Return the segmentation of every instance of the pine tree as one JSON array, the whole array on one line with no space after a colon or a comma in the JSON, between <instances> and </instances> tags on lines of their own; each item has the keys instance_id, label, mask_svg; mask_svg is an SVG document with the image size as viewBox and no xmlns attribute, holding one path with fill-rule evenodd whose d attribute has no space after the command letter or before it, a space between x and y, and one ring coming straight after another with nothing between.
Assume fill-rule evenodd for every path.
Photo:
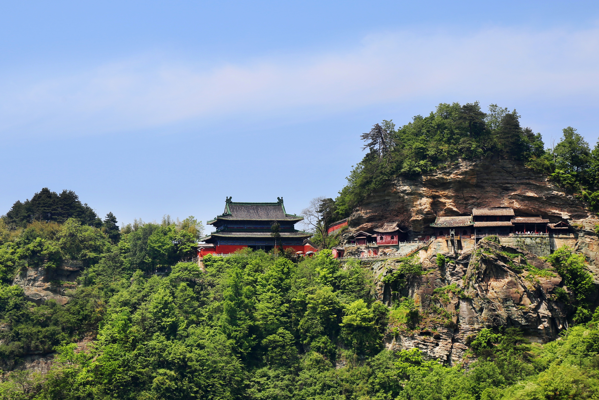
<instances>
[{"instance_id":1,"label":"pine tree","mask_svg":"<svg viewBox=\"0 0 599 400\"><path fill-rule=\"evenodd\" d=\"M505 114L500 123L497 133L497 140L499 148L506 159L522 159L527 149L526 143L523 136L523 132L519 122L519 115L515 112Z\"/></svg>"},{"instance_id":2,"label":"pine tree","mask_svg":"<svg viewBox=\"0 0 599 400\"><path fill-rule=\"evenodd\" d=\"M120 239L120 231L117 225L117 219L111 211L106 216L103 222L103 229L112 242L113 244L117 244Z\"/></svg>"}]
</instances>

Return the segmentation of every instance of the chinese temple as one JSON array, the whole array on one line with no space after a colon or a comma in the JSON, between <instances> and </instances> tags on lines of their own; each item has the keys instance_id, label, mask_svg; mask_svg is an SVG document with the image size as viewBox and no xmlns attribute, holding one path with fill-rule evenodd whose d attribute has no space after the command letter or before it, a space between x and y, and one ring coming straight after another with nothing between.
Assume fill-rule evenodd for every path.
<instances>
[{"instance_id":1,"label":"chinese temple","mask_svg":"<svg viewBox=\"0 0 599 400\"><path fill-rule=\"evenodd\" d=\"M435 237L442 237L451 236L452 232L456 236L470 237L473 231L474 222L472 216L451 216L447 217L437 217L435 222L430 226L435 228Z\"/></svg>"},{"instance_id":2,"label":"chinese temple","mask_svg":"<svg viewBox=\"0 0 599 400\"><path fill-rule=\"evenodd\" d=\"M385 223L382 227L373 229L374 234L372 235L376 237L376 242L378 246L391 246L398 245L400 236L404 231L399 228L397 222L393 222L391 223Z\"/></svg>"},{"instance_id":3,"label":"chinese temple","mask_svg":"<svg viewBox=\"0 0 599 400\"><path fill-rule=\"evenodd\" d=\"M475 231L477 235L507 235L512 232L513 225L511 220L515 218L515 214L513 209L508 207L497 207L495 208L474 208L472 211L472 215L474 222Z\"/></svg>"},{"instance_id":4,"label":"chinese temple","mask_svg":"<svg viewBox=\"0 0 599 400\"><path fill-rule=\"evenodd\" d=\"M304 218L294 214L288 214L284 208L283 198L278 198L277 202L267 203L234 202L227 196L223 213L207 223L215 227L216 231L201 239L198 248L198 255L200 259L209 254L229 254L241 249L248 248L259 250L270 251L276 246L281 246L285 249L294 249L299 255L316 251L309 239L311 234L296 230L294 225ZM279 237L273 237L273 226L277 222L279 226Z\"/></svg>"},{"instance_id":5,"label":"chinese temple","mask_svg":"<svg viewBox=\"0 0 599 400\"><path fill-rule=\"evenodd\" d=\"M477 238L488 235L497 235L501 236L514 235L540 234L547 235L568 235L570 228L567 222L561 221L553 224L547 219L540 216L520 216L516 217L513 209L506 207L497 207L495 208L474 208L471 215L463 216L437 217L434 223L430 225L434 229L436 237L470 237L474 233Z\"/></svg>"},{"instance_id":6,"label":"chinese temple","mask_svg":"<svg viewBox=\"0 0 599 400\"><path fill-rule=\"evenodd\" d=\"M548 233L549 231L548 225L550 221L539 216L540 217L517 217L511 220L514 227L514 233L522 234L531 233Z\"/></svg>"}]
</instances>

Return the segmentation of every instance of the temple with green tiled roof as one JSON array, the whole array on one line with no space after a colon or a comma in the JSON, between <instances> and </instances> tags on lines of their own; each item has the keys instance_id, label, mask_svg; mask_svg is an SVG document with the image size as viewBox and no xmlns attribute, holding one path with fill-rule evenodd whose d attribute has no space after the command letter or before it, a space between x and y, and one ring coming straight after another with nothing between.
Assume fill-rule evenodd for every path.
<instances>
[{"instance_id":1,"label":"temple with green tiled roof","mask_svg":"<svg viewBox=\"0 0 599 400\"><path fill-rule=\"evenodd\" d=\"M306 241L311 237L310 233L296 230L294 224L304 219L303 217L286 212L282 196L277 202L263 202L259 203L245 202L233 202L231 197L226 197L224 213L207 223L216 227L216 231L201 239L203 243L199 245L199 258L207 254L229 254L241 249L248 248L270 251L276 246L281 246L285 249L292 249L299 253L305 253L316 250ZM273 236L273 227L274 223L278 224L279 237Z\"/></svg>"}]
</instances>

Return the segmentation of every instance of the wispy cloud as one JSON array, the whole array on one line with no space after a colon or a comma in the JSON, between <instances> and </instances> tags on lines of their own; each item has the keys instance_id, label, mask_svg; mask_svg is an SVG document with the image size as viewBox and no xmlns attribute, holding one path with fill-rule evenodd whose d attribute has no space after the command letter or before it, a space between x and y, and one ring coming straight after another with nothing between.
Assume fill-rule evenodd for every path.
<instances>
[{"instance_id":1,"label":"wispy cloud","mask_svg":"<svg viewBox=\"0 0 599 400\"><path fill-rule=\"evenodd\" d=\"M49 76L5 89L0 101L0 132L4 135L77 135L141 129L191 120L249 114L266 117L298 109L302 112L319 114L381 104L402 103L450 94L456 97L506 96L536 98L543 101L569 96L577 96L595 102L599 99L599 29L535 31L510 29L490 29L467 35L443 32L413 34L401 32L370 35L352 49L315 55L299 54L283 58L269 57L244 63L216 65L206 69L205 63L182 62L164 57L144 57L107 63L86 71L72 71L61 77ZM9 82L13 77L4 76L0 81Z\"/></svg>"}]
</instances>

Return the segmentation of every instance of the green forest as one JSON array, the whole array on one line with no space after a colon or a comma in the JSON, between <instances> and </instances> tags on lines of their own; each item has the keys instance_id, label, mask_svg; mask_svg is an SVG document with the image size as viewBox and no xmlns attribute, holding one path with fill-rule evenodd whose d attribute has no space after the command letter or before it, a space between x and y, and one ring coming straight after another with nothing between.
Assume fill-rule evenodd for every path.
<instances>
[{"instance_id":1,"label":"green forest","mask_svg":"<svg viewBox=\"0 0 599 400\"><path fill-rule=\"evenodd\" d=\"M548 176L557 184L568 192L575 195L588 204L592 210L599 211L599 141L593 149L573 127L563 128L563 135L558 144L547 149L541 134L521 126L518 111L491 105L486 113L482 111L478 103L464 104L453 103L440 105L426 117L416 116L413 121L399 128L389 119L374 125L371 131L362 134L367 152L363 160L354 167L347 179L347 184L340 192L333 206L329 206L331 221L348 217L353 208L369 195L400 176L415 177L436 170L445 168L463 160L470 161L498 158L524 163L531 168Z\"/></svg>"},{"instance_id":2,"label":"green forest","mask_svg":"<svg viewBox=\"0 0 599 400\"><path fill-rule=\"evenodd\" d=\"M555 341L544 344L529 342L517 328L484 329L471 337L466 362L451 366L425 357L418 349L389 351L383 339L398 322L407 329L418 329L419 312L412 298L396 298L390 308L375 299L375 274L358 260L341 264L326 248L311 258L299 258L283 252L243 251L227 257L205 256L202 269L193 256L204 226L193 217L149 223L138 221L121 227L112 212L102 219L72 191L57 193L44 189L25 202L17 201L0 221L0 361L19 365L27 355L57 352L52 369L46 374L26 370L0 371L0 399L235 399L394 400L599 399L599 312L591 305L592 277L584 268L585 258L564 249L547 259L574 291L580 316ZM566 128L562 139L553 149L546 149L540 135L520 126L518 113L494 106L485 114L476 104L440 104L436 111L398 129L388 120L363 135L368 153L352 172L338 198L327 203L323 215L331 220L347 216L353 206L398 175L420 175L456 162L491 157L512 158L550 176L554 181L596 210L599 205L599 145L592 149L573 128ZM76 282L52 281L71 298L64 306L52 299L34 303L26 299L23 289L12 281L27 270L41 270L50 275L66 263L76 265L82 270ZM388 279L401 286L413 276L425 273L414 258L406 258Z\"/></svg>"}]
</instances>

